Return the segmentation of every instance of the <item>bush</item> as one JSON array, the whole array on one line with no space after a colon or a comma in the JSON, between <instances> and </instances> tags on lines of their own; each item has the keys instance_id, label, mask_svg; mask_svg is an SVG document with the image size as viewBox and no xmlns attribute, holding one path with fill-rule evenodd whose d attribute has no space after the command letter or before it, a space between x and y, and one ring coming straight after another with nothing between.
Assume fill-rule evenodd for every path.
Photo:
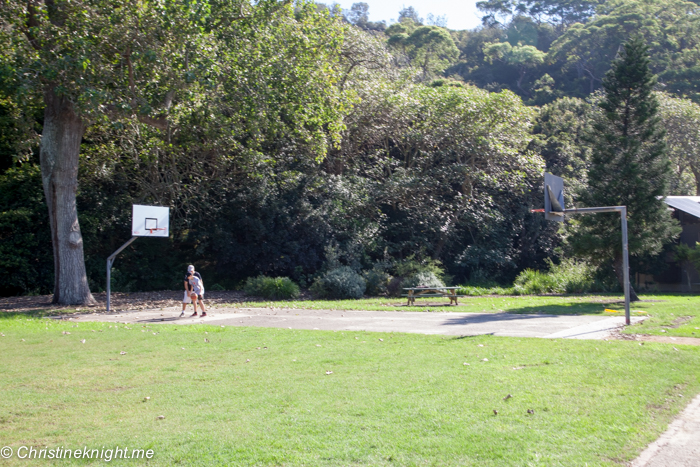
<instances>
[{"instance_id":1,"label":"bush","mask_svg":"<svg viewBox=\"0 0 700 467\"><path fill-rule=\"evenodd\" d=\"M341 267L328 272L316 279L310 290L320 298L343 299L357 299L362 298L366 288L366 281L350 267Z\"/></svg>"},{"instance_id":2,"label":"bush","mask_svg":"<svg viewBox=\"0 0 700 467\"><path fill-rule=\"evenodd\" d=\"M373 269L372 270L364 271L362 275L366 282L366 293L371 296L375 296L386 295L391 277L389 274L381 270Z\"/></svg>"},{"instance_id":3,"label":"bush","mask_svg":"<svg viewBox=\"0 0 700 467\"><path fill-rule=\"evenodd\" d=\"M54 271L51 238L48 213L44 199L40 168L29 164L24 164L20 167L11 169L0 175L0 273L4 279L0 282L0 296L9 296L21 294L49 294L54 288ZM104 260L102 260L102 272L104 275Z\"/></svg>"},{"instance_id":4,"label":"bush","mask_svg":"<svg viewBox=\"0 0 700 467\"><path fill-rule=\"evenodd\" d=\"M490 295L516 295L516 290L512 287L506 288L495 285L491 286L485 286L465 285L460 287L457 291L457 295L477 296Z\"/></svg>"},{"instance_id":5,"label":"bush","mask_svg":"<svg viewBox=\"0 0 700 467\"><path fill-rule=\"evenodd\" d=\"M287 299L299 297L300 290L298 285L290 279L286 277L278 277L274 278L263 276L259 276L254 278L248 278L244 287L244 291L248 294L258 296L269 299Z\"/></svg>"},{"instance_id":6,"label":"bush","mask_svg":"<svg viewBox=\"0 0 700 467\"><path fill-rule=\"evenodd\" d=\"M403 281L402 287L408 288L409 287L417 287L421 286L430 287L444 287L445 285L443 281L437 277L435 273L428 271L422 271L414 274L410 276Z\"/></svg>"},{"instance_id":7,"label":"bush","mask_svg":"<svg viewBox=\"0 0 700 467\"><path fill-rule=\"evenodd\" d=\"M422 272L427 272L431 273L440 280L443 279L444 271L439 260L434 260L430 258L427 258L420 261L415 259L415 255L412 255L407 258L399 262L394 265L394 275L404 278L409 278L409 277Z\"/></svg>"},{"instance_id":8,"label":"bush","mask_svg":"<svg viewBox=\"0 0 700 467\"><path fill-rule=\"evenodd\" d=\"M555 265L549 260L550 269L548 274L554 276L560 284L560 290L564 293L581 293L597 291L605 291L605 287L595 279L596 269L585 262L568 259L563 259L559 265Z\"/></svg>"},{"instance_id":9,"label":"bush","mask_svg":"<svg viewBox=\"0 0 700 467\"><path fill-rule=\"evenodd\" d=\"M387 286L387 295L394 297L398 297L404 292L402 288L413 287L420 285L439 287L444 286L444 271L439 260L434 260L430 258L425 258L421 260L417 260L413 254L409 257L394 263L392 269L394 276L389 282Z\"/></svg>"},{"instance_id":10,"label":"bush","mask_svg":"<svg viewBox=\"0 0 700 467\"><path fill-rule=\"evenodd\" d=\"M582 293L594 291L604 291L604 287L595 279L595 269L586 263L565 258L558 266L549 261L549 271L545 273L528 269L521 272L514 282L515 292L519 294L567 293Z\"/></svg>"},{"instance_id":11,"label":"bush","mask_svg":"<svg viewBox=\"0 0 700 467\"><path fill-rule=\"evenodd\" d=\"M389 282L387 286L387 295L391 297L400 297L403 292L402 288L404 280L400 277L392 277Z\"/></svg>"},{"instance_id":12,"label":"bush","mask_svg":"<svg viewBox=\"0 0 700 467\"><path fill-rule=\"evenodd\" d=\"M560 292L559 285L555 277L549 274L530 269L526 269L517 276L514 282L515 291L519 294L533 294L556 293Z\"/></svg>"}]
</instances>

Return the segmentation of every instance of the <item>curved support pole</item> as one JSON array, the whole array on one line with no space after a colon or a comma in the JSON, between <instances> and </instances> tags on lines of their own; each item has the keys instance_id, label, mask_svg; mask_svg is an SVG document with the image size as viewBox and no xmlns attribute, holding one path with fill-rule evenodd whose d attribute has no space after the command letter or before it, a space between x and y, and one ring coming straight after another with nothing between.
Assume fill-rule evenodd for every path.
<instances>
[{"instance_id":1,"label":"curved support pole","mask_svg":"<svg viewBox=\"0 0 700 467\"><path fill-rule=\"evenodd\" d=\"M111 269L115 259L118 254L122 251L129 245L139 237L134 236L124 244L111 255L108 257L106 265L106 311L111 311Z\"/></svg>"}]
</instances>

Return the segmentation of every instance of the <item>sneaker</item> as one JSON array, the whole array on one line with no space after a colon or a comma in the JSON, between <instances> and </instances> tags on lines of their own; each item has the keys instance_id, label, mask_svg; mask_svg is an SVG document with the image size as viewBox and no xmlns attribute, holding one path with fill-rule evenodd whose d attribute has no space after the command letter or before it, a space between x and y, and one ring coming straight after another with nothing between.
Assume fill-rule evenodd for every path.
<instances>
[{"instance_id":1,"label":"sneaker","mask_svg":"<svg viewBox=\"0 0 700 467\"><path fill-rule=\"evenodd\" d=\"M184 316L185 316L185 312L183 310L179 316L180 318Z\"/></svg>"},{"instance_id":2,"label":"sneaker","mask_svg":"<svg viewBox=\"0 0 700 467\"><path fill-rule=\"evenodd\" d=\"M195 312L189 317L196 317L198 316L197 312Z\"/></svg>"},{"instance_id":3,"label":"sneaker","mask_svg":"<svg viewBox=\"0 0 700 467\"><path fill-rule=\"evenodd\" d=\"M206 312L202 312L200 316L201 317L206 317L207 315L207 313Z\"/></svg>"}]
</instances>

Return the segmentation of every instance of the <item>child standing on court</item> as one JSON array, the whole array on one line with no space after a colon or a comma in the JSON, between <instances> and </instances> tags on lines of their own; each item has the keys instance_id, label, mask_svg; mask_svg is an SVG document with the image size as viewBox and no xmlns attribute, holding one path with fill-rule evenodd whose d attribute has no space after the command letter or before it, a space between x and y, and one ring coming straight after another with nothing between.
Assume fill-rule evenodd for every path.
<instances>
[{"instance_id":1,"label":"child standing on court","mask_svg":"<svg viewBox=\"0 0 700 467\"><path fill-rule=\"evenodd\" d=\"M190 288L190 296L192 299L194 306L194 313L190 317L197 317L197 301L199 302L202 313L201 312L201 317L207 316L203 300L204 290L203 280L200 274L196 272L194 266L190 265L188 268L188 274L187 278Z\"/></svg>"},{"instance_id":2,"label":"child standing on court","mask_svg":"<svg viewBox=\"0 0 700 467\"><path fill-rule=\"evenodd\" d=\"M199 272L196 272L193 265L189 265L187 269L187 273L184 279L184 289L185 289L180 317L184 316L187 304L193 303L194 308L194 312L190 317L197 317L197 302L199 300L202 311L202 317L207 316L203 300L204 289L202 277ZM198 283L198 289L194 290L194 282Z\"/></svg>"}]
</instances>

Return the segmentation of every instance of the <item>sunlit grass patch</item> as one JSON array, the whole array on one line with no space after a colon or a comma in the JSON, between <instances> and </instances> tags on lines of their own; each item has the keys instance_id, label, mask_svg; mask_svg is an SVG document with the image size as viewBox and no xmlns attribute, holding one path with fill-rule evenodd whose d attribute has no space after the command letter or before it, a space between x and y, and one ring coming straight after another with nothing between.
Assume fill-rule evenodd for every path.
<instances>
[{"instance_id":1,"label":"sunlit grass patch","mask_svg":"<svg viewBox=\"0 0 700 467\"><path fill-rule=\"evenodd\" d=\"M390 333L338 332L189 325L131 325L12 317L1 322L0 446L109 446L150 447L157 453L148 465L480 465L612 465L633 458L699 390L700 348L651 343L498 338L489 336L462 338ZM81 464L85 461L67 460L61 464ZM132 461L111 461L118 466Z\"/></svg>"}]
</instances>

